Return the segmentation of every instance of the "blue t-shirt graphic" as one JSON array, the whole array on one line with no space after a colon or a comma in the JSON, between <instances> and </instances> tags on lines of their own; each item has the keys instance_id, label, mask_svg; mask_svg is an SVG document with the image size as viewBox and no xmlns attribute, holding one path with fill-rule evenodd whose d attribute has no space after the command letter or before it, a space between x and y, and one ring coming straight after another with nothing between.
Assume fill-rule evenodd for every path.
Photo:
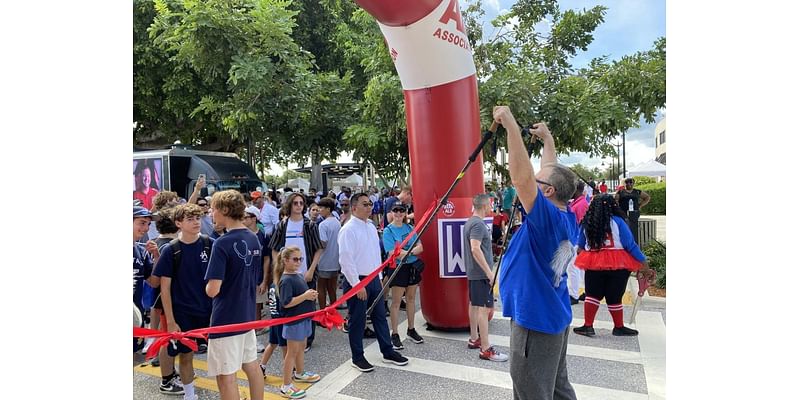
<instances>
[{"instance_id":1,"label":"blue t-shirt graphic","mask_svg":"<svg viewBox=\"0 0 800 400\"><path fill-rule=\"evenodd\" d=\"M173 314L188 315L206 317L212 313L212 299L208 297L205 291L206 282L205 277L207 271L210 255L205 252L203 239L199 238L194 243L186 244L180 241L181 255L181 264L177 269L177 277L175 273L175 267L173 263L173 250L171 245L162 246L161 255L153 273L157 276L163 276L172 278L170 290L173 310ZM209 239L213 246L214 239Z\"/></svg>"},{"instance_id":2,"label":"blue t-shirt graphic","mask_svg":"<svg viewBox=\"0 0 800 400\"><path fill-rule=\"evenodd\" d=\"M229 231L214 242L205 280L217 279L222 280L220 291L212 301L211 327L216 326L254 321L255 315L256 269L262 268L261 251L257 236L246 228L244 229L234 229ZM209 338L217 338L241 334L247 331L239 331L230 333L214 334L209 334Z\"/></svg>"}]
</instances>

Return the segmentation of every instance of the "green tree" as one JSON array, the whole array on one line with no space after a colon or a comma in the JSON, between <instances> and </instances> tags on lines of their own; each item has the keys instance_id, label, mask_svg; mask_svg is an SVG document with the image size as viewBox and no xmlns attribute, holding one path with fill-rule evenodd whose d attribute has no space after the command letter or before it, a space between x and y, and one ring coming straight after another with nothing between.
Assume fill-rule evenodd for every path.
<instances>
[{"instance_id":1,"label":"green tree","mask_svg":"<svg viewBox=\"0 0 800 400\"><path fill-rule=\"evenodd\" d=\"M309 156L335 158L344 147L341 136L352 112L350 73L317 71L313 54L301 47L292 37L298 11L290 10L290 0L156 0L136 3L135 49L142 55L154 54L146 65L151 68L142 72L143 83L135 88L135 103L146 105L151 115L167 114L173 109L159 106L174 103L183 106L175 113L199 126L194 130L172 129L173 121L166 118L147 120L134 136L138 143L153 140L147 129L166 133L161 135L168 143L178 136L186 143L199 144L203 147L245 153L258 170L266 170L269 162L306 162ZM179 91L168 91L170 80L190 86Z\"/></svg>"},{"instance_id":2,"label":"green tree","mask_svg":"<svg viewBox=\"0 0 800 400\"><path fill-rule=\"evenodd\" d=\"M609 62L606 58L593 59L587 68L576 69L571 66L571 61L578 51L585 51L593 39L592 33L603 22L606 9L603 5L580 11L570 10L562 11L555 0L520 0L507 12L492 21L494 33L485 35L479 20L485 15L480 1L470 3L464 14L479 77L480 105L484 123L489 126L493 105L509 104L522 125L545 120L555 137L556 146L560 153L576 151L585 152L592 156L605 156L613 153L613 149L608 143L611 138L637 125L641 116L650 123L654 120L656 111L666 103L665 38L659 38L651 50L624 57L618 61ZM549 31L543 32L539 28L546 22L550 25ZM489 160L494 160L494 154L485 154ZM539 154L540 146L534 146L534 153Z\"/></svg>"}]
</instances>

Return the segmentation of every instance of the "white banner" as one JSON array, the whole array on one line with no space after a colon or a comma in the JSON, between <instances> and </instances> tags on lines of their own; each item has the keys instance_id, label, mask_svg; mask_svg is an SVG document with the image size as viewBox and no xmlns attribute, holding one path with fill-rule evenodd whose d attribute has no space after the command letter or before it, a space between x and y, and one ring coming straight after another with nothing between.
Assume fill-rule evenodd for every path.
<instances>
[{"instance_id":1,"label":"white banner","mask_svg":"<svg viewBox=\"0 0 800 400\"><path fill-rule=\"evenodd\" d=\"M457 0L443 0L440 5L429 14L413 24L402 27L389 26L378 23L388 45L404 90L413 90L438 86L468 77L476 73L471 47L467 38L466 27L463 23Z\"/></svg>"}]
</instances>

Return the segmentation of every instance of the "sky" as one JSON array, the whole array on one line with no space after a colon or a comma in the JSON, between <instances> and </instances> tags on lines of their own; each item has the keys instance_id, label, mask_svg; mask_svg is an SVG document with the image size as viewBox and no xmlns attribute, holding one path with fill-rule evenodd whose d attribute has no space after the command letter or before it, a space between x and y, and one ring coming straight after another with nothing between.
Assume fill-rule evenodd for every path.
<instances>
[{"instance_id":1,"label":"sky","mask_svg":"<svg viewBox=\"0 0 800 400\"><path fill-rule=\"evenodd\" d=\"M597 5L607 6L604 22L594 31L594 39L585 52L579 51L572 63L575 68L585 67L595 57L608 56L609 60L618 60L623 56L650 49L656 39L666 35L666 7L665 0L561 0L558 5L562 12L568 9L578 10L589 9ZM658 113L655 123L649 124L641 119L639 128L634 128L626 132L626 164L628 169L645 162L655 159L655 126L661 119L666 117L666 108ZM486 23L484 33L491 31L490 21L497 16L508 11L516 1L512 0L485 0L484 5ZM561 155L558 160L567 165L579 163L590 168L599 167L604 160L599 158L590 158L584 153L575 152L568 155ZM536 27L546 28L545 22ZM534 159L535 166L539 160Z\"/></svg>"},{"instance_id":2,"label":"sky","mask_svg":"<svg viewBox=\"0 0 800 400\"><path fill-rule=\"evenodd\" d=\"M573 66L577 68L585 66L595 57L608 56L609 60L618 60L623 56L650 49L656 39L666 35L666 7L665 0L564 0L559 2L559 6L562 11L569 9L579 10L592 8L597 5L607 6L604 22L594 31L594 39L585 52L580 51L573 60ZM657 116L655 123L648 124L641 120L639 128L634 128L626 132L626 164L628 169L655 158L655 149L654 134L656 123L666 116L666 109L662 109ZM501 13L507 12L516 0L484 0L483 7L486 13L484 32L489 33L492 29L489 22ZM600 167L602 162L611 159L590 158L584 153L575 152L568 155L561 155L558 160L567 165L573 165L579 163L589 168ZM273 164L270 174L281 174L285 168ZM349 155L343 155L338 162L353 162ZM538 160L533 158L534 166L538 168ZM465 1L459 0L463 10ZM539 26L546 29L546 21ZM288 168L297 168L294 164Z\"/></svg>"}]
</instances>

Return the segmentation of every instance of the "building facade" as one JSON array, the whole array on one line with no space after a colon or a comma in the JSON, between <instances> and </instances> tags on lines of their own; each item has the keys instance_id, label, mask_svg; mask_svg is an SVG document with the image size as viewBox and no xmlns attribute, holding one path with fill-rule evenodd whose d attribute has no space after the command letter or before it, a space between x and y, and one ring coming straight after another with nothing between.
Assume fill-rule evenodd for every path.
<instances>
[{"instance_id":1,"label":"building facade","mask_svg":"<svg viewBox=\"0 0 800 400\"><path fill-rule=\"evenodd\" d=\"M656 147L655 154L655 160L665 165L667 164L666 159L666 116L662 120L657 123L655 130L655 143Z\"/></svg>"}]
</instances>

